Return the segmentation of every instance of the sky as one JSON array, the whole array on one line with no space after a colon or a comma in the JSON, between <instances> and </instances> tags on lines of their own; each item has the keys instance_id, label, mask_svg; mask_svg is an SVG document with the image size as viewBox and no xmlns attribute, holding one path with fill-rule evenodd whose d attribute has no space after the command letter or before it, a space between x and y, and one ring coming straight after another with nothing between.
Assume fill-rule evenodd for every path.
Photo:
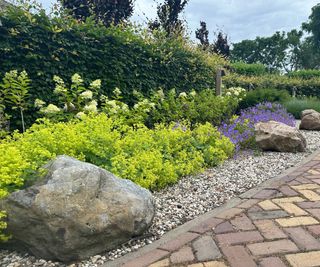
<instances>
[{"instance_id":1,"label":"sky","mask_svg":"<svg viewBox=\"0 0 320 267\"><path fill-rule=\"evenodd\" d=\"M231 42L235 43L245 39L253 39L257 36L269 36L278 31L288 31L299 28L303 22L307 21L313 6L320 2L320 0L189 0L183 16L188 21L188 31L193 40L195 37L195 31L199 26L201 21L206 21L209 32L209 38L211 41L215 38L214 34L219 28L228 35ZM141 23L156 17L156 0L136 0L135 5L135 11L132 20ZM37 0L42 3L44 7L48 9L55 0Z\"/></svg>"}]
</instances>

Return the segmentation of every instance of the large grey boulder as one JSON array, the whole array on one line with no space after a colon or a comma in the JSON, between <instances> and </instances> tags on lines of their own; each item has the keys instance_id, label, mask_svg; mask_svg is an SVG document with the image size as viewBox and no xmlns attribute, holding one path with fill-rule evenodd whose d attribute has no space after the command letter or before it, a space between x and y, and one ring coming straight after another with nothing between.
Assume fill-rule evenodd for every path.
<instances>
[{"instance_id":1,"label":"large grey boulder","mask_svg":"<svg viewBox=\"0 0 320 267\"><path fill-rule=\"evenodd\" d=\"M255 127L256 141L258 146L263 150L267 151L288 152L302 152L306 150L307 143L306 140L299 130L295 128L279 122L273 121L267 122L261 122L256 124Z\"/></svg>"},{"instance_id":2,"label":"large grey boulder","mask_svg":"<svg viewBox=\"0 0 320 267\"><path fill-rule=\"evenodd\" d=\"M320 113L314 110L310 109L306 110L304 110L301 115L302 115L301 118L300 129L309 130L314 130L319 131L320 129Z\"/></svg>"},{"instance_id":3,"label":"large grey boulder","mask_svg":"<svg viewBox=\"0 0 320 267\"><path fill-rule=\"evenodd\" d=\"M58 158L46 166L48 173L43 181L26 189L12 193L2 204L8 215L8 230L18 245L22 244L34 255L45 259L56 260L67 262L72 260L83 259L114 248L120 244L127 241L132 237L141 235L151 225L155 211L151 193L128 180L118 178L105 170L91 164L85 163L66 156L59 156Z\"/></svg>"}]
</instances>

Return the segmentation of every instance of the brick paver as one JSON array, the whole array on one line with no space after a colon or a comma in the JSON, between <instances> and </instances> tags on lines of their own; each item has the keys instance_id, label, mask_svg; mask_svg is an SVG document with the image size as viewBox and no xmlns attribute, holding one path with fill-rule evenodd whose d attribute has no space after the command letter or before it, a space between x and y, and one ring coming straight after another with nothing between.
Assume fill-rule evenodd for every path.
<instances>
[{"instance_id":1,"label":"brick paver","mask_svg":"<svg viewBox=\"0 0 320 267\"><path fill-rule=\"evenodd\" d=\"M270 183L253 193L247 193L232 204L202 219L201 217L194 222L191 227L182 226L179 235L173 235L165 241L160 240L158 246L153 245L148 252L142 253L123 264L113 266L138 267L243 267L301 267L320 266L320 152L310 160L284 176L270 181Z\"/></svg>"}]
</instances>

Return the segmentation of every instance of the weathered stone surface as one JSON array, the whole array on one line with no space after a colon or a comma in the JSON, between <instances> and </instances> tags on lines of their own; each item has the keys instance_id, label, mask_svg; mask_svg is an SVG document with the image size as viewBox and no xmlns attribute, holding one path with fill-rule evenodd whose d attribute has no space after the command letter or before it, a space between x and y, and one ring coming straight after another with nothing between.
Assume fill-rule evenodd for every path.
<instances>
[{"instance_id":1,"label":"weathered stone surface","mask_svg":"<svg viewBox=\"0 0 320 267\"><path fill-rule=\"evenodd\" d=\"M279 122L273 121L267 122L260 122L255 125L256 141L259 147L264 150L268 151L289 152L302 152L306 150L307 143L306 140L299 130L295 128Z\"/></svg>"},{"instance_id":2,"label":"weathered stone surface","mask_svg":"<svg viewBox=\"0 0 320 267\"><path fill-rule=\"evenodd\" d=\"M151 193L128 180L118 178L105 170L91 164L85 163L66 156L60 156L45 167L49 171L43 181L28 188L13 193L2 203L3 207L8 213L8 230L12 233L15 240L18 244L22 244L32 253L40 258L68 261L85 258L113 248L134 236L142 234L151 224L155 212Z\"/></svg>"},{"instance_id":3,"label":"weathered stone surface","mask_svg":"<svg viewBox=\"0 0 320 267\"><path fill-rule=\"evenodd\" d=\"M320 113L314 110L305 110L302 112L302 116L300 125L300 129L309 130L320 130Z\"/></svg>"}]
</instances>

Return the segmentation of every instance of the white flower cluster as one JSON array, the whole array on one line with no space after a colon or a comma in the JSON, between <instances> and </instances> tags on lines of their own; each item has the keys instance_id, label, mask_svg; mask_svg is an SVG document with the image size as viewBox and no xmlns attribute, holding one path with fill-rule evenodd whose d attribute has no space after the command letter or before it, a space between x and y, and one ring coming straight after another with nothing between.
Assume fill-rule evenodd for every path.
<instances>
[{"instance_id":1,"label":"white flower cluster","mask_svg":"<svg viewBox=\"0 0 320 267\"><path fill-rule=\"evenodd\" d=\"M61 109L57 107L57 106L53 104L50 104L46 107L41 109L42 112L46 114L53 114L57 113L61 111Z\"/></svg>"},{"instance_id":2,"label":"white flower cluster","mask_svg":"<svg viewBox=\"0 0 320 267\"><path fill-rule=\"evenodd\" d=\"M148 112L155 107L155 103L151 102L147 99L145 99L141 101L134 105L134 109L138 109L142 108L144 112Z\"/></svg>"},{"instance_id":3,"label":"white flower cluster","mask_svg":"<svg viewBox=\"0 0 320 267\"><path fill-rule=\"evenodd\" d=\"M34 103L34 106L37 108L42 108L46 103L43 101L39 99L36 99Z\"/></svg>"},{"instance_id":4,"label":"white flower cluster","mask_svg":"<svg viewBox=\"0 0 320 267\"><path fill-rule=\"evenodd\" d=\"M83 82L83 80L79 74L75 73L71 78L73 84L78 85L82 84Z\"/></svg>"},{"instance_id":5,"label":"white flower cluster","mask_svg":"<svg viewBox=\"0 0 320 267\"><path fill-rule=\"evenodd\" d=\"M67 88L65 86L64 82L60 77L55 75L53 78L53 79L56 84L56 88L55 86L54 93L57 94L62 94L67 92Z\"/></svg>"},{"instance_id":6,"label":"white flower cluster","mask_svg":"<svg viewBox=\"0 0 320 267\"><path fill-rule=\"evenodd\" d=\"M94 90L99 90L101 86L101 81L102 80L98 79L93 81L90 83L90 88Z\"/></svg>"},{"instance_id":7,"label":"white flower cluster","mask_svg":"<svg viewBox=\"0 0 320 267\"><path fill-rule=\"evenodd\" d=\"M98 111L97 106L98 105L97 101L94 100L90 102L86 105L85 104L84 111L95 113L99 112Z\"/></svg>"},{"instance_id":8,"label":"white flower cluster","mask_svg":"<svg viewBox=\"0 0 320 267\"><path fill-rule=\"evenodd\" d=\"M246 94L246 90L244 88L238 87L234 87L230 88L226 90L226 94L224 95L229 96L240 98L239 100L243 100L241 98L245 96Z\"/></svg>"},{"instance_id":9,"label":"white flower cluster","mask_svg":"<svg viewBox=\"0 0 320 267\"><path fill-rule=\"evenodd\" d=\"M92 99L93 95L92 91L88 90L85 91L80 94L80 97L83 99Z\"/></svg>"}]
</instances>

